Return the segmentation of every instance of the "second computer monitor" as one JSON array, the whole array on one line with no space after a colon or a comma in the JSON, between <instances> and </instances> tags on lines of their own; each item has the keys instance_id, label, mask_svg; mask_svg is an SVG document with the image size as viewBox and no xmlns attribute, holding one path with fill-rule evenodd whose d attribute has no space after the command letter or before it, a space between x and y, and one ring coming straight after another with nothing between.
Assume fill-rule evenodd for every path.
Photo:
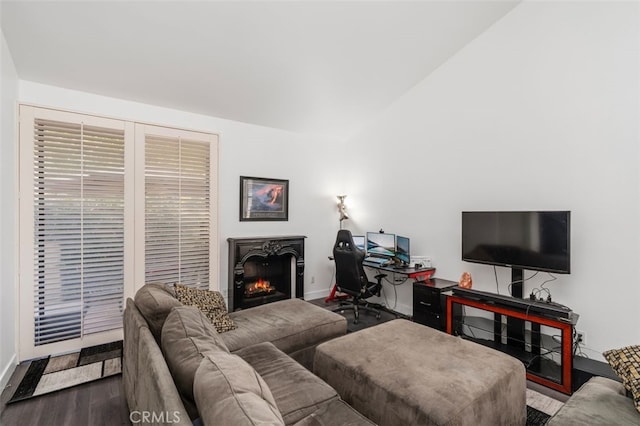
<instances>
[{"instance_id":1,"label":"second computer monitor","mask_svg":"<svg viewBox=\"0 0 640 426\"><path fill-rule=\"evenodd\" d=\"M395 253L395 234L379 233L371 232L367 232L367 252L369 255L373 254L391 257L393 257Z\"/></svg>"},{"instance_id":2,"label":"second computer monitor","mask_svg":"<svg viewBox=\"0 0 640 426\"><path fill-rule=\"evenodd\" d=\"M396 238L395 256L399 260L404 264L410 264L410 240L408 237L398 236Z\"/></svg>"},{"instance_id":3,"label":"second computer monitor","mask_svg":"<svg viewBox=\"0 0 640 426\"><path fill-rule=\"evenodd\" d=\"M366 244L365 240L365 236L361 235L353 235L352 238L357 248L364 251L365 249Z\"/></svg>"}]
</instances>

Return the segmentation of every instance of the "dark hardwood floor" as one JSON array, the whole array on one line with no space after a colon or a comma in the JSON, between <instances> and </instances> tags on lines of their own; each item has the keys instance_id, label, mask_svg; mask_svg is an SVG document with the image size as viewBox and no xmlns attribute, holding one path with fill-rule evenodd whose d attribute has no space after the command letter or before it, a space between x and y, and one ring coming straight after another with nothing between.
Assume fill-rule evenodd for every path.
<instances>
[{"instance_id":1,"label":"dark hardwood floor","mask_svg":"<svg viewBox=\"0 0 640 426\"><path fill-rule=\"evenodd\" d=\"M24 375L28 366L25 362L17 367L8 384L2 393L0 411L0 425L5 426L71 426L131 425L129 414L122 386L122 376L118 375L105 378L89 383L10 404L6 404L13 394L17 386Z\"/></svg>"},{"instance_id":2,"label":"dark hardwood floor","mask_svg":"<svg viewBox=\"0 0 640 426\"><path fill-rule=\"evenodd\" d=\"M377 324L399 318L406 318L402 314L396 313L382 309L380 312L380 319L376 319L376 315L370 312L360 309L359 319L358 324L354 324L354 313L352 309L347 309L345 310L336 312L344 316L347 320L347 326L348 332L352 332L376 325ZM340 305L339 301L333 301L326 303L324 302L324 298L311 300L309 302L325 308L329 310L339 309Z\"/></svg>"}]
</instances>

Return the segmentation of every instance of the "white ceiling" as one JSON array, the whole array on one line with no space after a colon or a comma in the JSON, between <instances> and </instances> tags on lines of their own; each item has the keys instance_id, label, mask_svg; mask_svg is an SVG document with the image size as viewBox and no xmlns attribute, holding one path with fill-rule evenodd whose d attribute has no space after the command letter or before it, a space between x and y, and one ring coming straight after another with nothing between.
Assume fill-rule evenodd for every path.
<instances>
[{"instance_id":1,"label":"white ceiling","mask_svg":"<svg viewBox=\"0 0 640 426\"><path fill-rule=\"evenodd\" d=\"M113 2L1 1L1 25L20 79L239 121L300 132L343 138L410 89L515 6L519 0L459 1L292 1L220 2L165 1Z\"/></svg>"}]
</instances>

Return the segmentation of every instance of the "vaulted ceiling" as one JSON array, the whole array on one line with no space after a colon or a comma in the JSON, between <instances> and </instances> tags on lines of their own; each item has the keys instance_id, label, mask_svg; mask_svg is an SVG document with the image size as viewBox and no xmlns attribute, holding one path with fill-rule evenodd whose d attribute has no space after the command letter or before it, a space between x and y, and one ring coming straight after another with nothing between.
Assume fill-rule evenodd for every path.
<instances>
[{"instance_id":1,"label":"vaulted ceiling","mask_svg":"<svg viewBox=\"0 0 640 426\"><path fill-rule=\"evenodd\" d=\"M513 8L518 1L340 1L109 1L3 1L1 5L1 25L19 76L25 80L292 131L343 138L380 112Z\"/></svg>"}]
</instances>

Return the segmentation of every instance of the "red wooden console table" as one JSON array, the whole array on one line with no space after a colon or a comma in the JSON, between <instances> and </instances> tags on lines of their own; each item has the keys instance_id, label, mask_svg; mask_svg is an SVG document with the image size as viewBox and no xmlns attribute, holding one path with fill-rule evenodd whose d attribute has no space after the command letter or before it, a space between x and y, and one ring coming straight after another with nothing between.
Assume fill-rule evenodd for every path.
<instances>
[{"instance_id":1,"label":"red wooden console table","mask_svg":"<svg viewBox=\"0 0 640 426\"><path fill-rule=\"evenodd\" d=\"M533 315L524 310L512 308L456 296L447 296L447 333L451 334L458 333L469 339L509 354L521 360L525 364L527 379L566 394L572 394L572 344L573 326L576 320L561 318L550 318L542 316ZM463 314L458 317L452 315L454 305L466 306L495 314L493 330L481 330L488 334L492 334L493 339L481 339L477 333L470 332L471 336L465 334L463 327L475 327L464 321L466 316L463 309ZM503 342L507 340L504 331L502 316L509 318L516 318L531 323L531 337L528 343L522 342L522 348ZM554 339L555 335L540 335L540 325L559 330L560 334L560 342ZM544 340L549 340L557 345L549 347L545 346ZM547 355L556 355L559 360L548 359Z\"/></svg>"}]
</instances>

